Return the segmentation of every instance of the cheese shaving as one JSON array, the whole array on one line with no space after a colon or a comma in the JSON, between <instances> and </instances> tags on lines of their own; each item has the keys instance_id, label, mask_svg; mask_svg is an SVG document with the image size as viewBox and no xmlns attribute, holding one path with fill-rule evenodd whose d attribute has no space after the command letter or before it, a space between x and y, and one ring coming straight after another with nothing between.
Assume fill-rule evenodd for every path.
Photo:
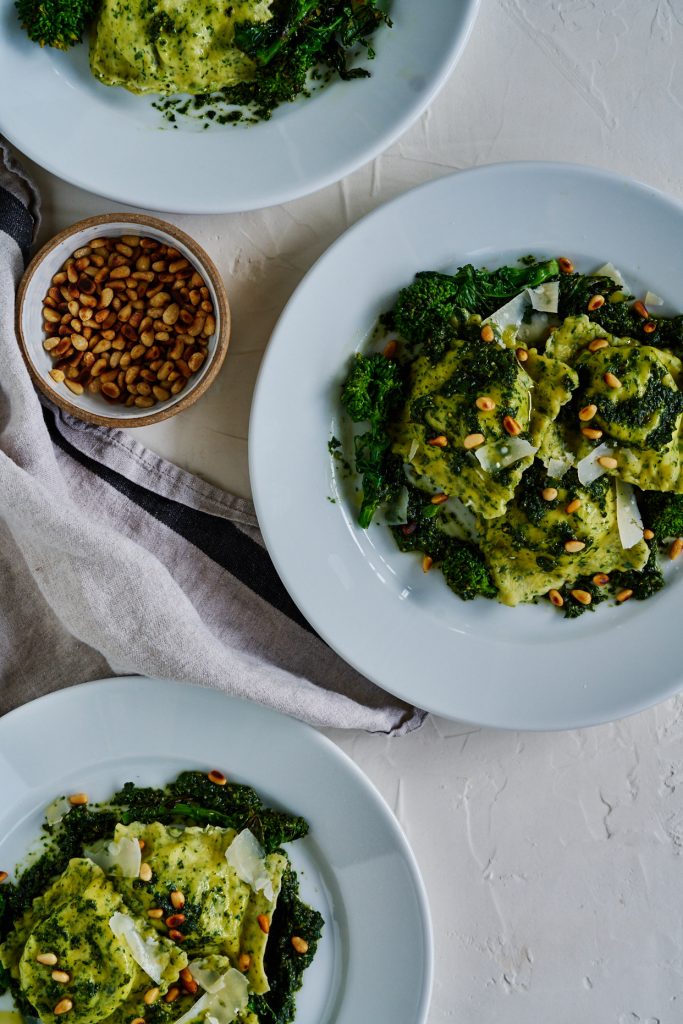
<instances>
[{"instance_id":1,"label":"cheese shaving","mask_svg":"<svg viewBox=\"0 0 683 1024\"><path fill-rule=\"evenodd\" d=\"M516 437L493 444L483 445L475 450L474 454L482 468L488 472L504 469L525 457L535 455L538 449L527 440Z\"/></svg>"},{"instance_id":2,"label":"cheese shaving","mask_svg":"<svg viewBox=\"0 0 683 1024\"><path fill-rule=\"evenodd\" d=\"M637 503L633 486L617 478L615 482L616 486L616 500L617 522L621 544L624 549L630 549L643 539L643 523Z\"/></svg>"},{"instance_id":3,"label":"cheese shaving","mask_svg":"<svg viewBox=\"0 0 683 1024\"><path fill-rule=\"evenodd\" d=\"M614 453L607 443L602 443L577 463L577 471L579 482L583 485L590 484L602 476L606 472L605 468L598 463L598 459L604 456L612 456Z\"/></svg>"},{"instance_id":4,"label":"cheese shaving","mask_svg":"<svg viewBox=\"0 0 683 1024\"><path fill-rule=\"evenodd\" d=\"M644 299L644 303L647 307L652 306L660 306L664 304L664 300L658 295L648 290L645 295Z\"/></svg>"},{"instance_id":5,"label":"cheese shaving","mask_svg":"<svg viewBox=\"0 0 683 1024\"><path fill-rule=\"evenodd\" d=\"M596 276L606 277L612 280L617 286L624 287L625 283L624 279L620 271L610 262L603 265L595 271L592 276Z\"/></svg>"},{"instance_id":6,"label":"cheese shaving","mask_svg":"<svg viewBox=\"0 0 683 1024\"><path fill-rule=\"evenodd\" d=\"M239 878L255 891L261 891L268 900L272 901L274 897L272 882L266 867L264 851L253 834L249 829L244 829L235 837L225 853L226 860L235 871Z\"/></svg>"},{"instance_id":7,"label":"cheese shaving","mask_svg":"<svg viewBox=\"0 0 683 1024\"><path fill-rule=\"evenodd\" d=\"M519 327L530 302L527 289L498 309L483 321L483 323L491 323L496 325L501 332L511 326Z\"/></svg>"},{"instance_id":8,"label":"cheese shaving","mask_svg":"<svg viewBox=\"0 0 683 1024\"><path fill-rule=\"evenodd\" d=\"M558 311L559 297L559 281L545 283L535 288L531 288L527 289L529 299L534 310L545 313L555 313Z\"/></svg>"},{"instance_id":9,"label":"cheese shaving","mask_svg":"<svg viewBox=\"0 0 683 1024\"><path fill-rule=\"evenodd\" d=\"M154 938L143 939L138 931L132 918L128 915L117 912L109 919L109 925L113 934L126 943L134 960L157 985L161 983L163 971L168 957L161 949L160 943Z\"/></svg>"},{"instance_id":10,"label":"cheese shaving","mask_svg":"<svg viewBox=\"0 0 683 1024\"><path fill-rule=\"evenodd\" d=\"M84 850L85 855L107 873L111 872L113 868L118 868L122 877L134 879L139 876L141 861L141 850L137 839L123 836L115 840Z\"/></svg>"},{"instance_id":11,"label":"cheese shaving","mask_svg":"<svg viewBox=\"0 0 683 1024\"><path fill-rule=\"evenodd\" d=\"M561 479L572 466L574 463L574 459L572 455L568 453L565 458L551 458L547 460L546 468L548 476L553 479Z\"/></svg>"},{"instance_id":12,"label":"cheese shaving","mask_svg":"<svg viewBox=\"0 0 683 1024\"><path fill-rule=\"evenodd\" d=\"M240 971L230 968L221 976L221 984L210 992L206 991L189 1009L186 1013L176 1020L174 1024L188 1024L204 1015L207 1024L231 1024L240 1012L246 1008L248 999L248 980Z\"/></svg>"}]
</instances>

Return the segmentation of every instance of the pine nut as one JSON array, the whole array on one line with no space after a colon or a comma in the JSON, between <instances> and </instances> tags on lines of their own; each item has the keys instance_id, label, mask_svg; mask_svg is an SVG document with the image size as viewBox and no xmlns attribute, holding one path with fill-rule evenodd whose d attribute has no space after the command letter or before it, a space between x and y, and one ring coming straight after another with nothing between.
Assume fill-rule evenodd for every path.
<instances>
[{"instance_id":1,"label":"pine nut","mask_svg":"<svg viewBox=\"0 0 683 1024\"><path fill-rule=\"evenodd\" d=\"M176 986L171 986L164 997L164 1003L172 1003L179 997L180 993L180 988Z\"/></svg>"},{"instance_id":2,"label":"pine nut","mask_svg":"<svg viewBox=\"0 0 683 1024\"><path fill-rule=\"evenodd\" d=\"M65 375L63 371L55 369L49 370L49 376L57 383L62 383L65 379Z\"/></svg>"},{"instance_id":3,"label":"pine nut","mask_svg":"<svg viewBox=\"0 0 683 1024\"><path fill-rule=\"evenodd\" d=\"M619 389L623 386L621 382L612 372L606 372L603 377L604 382L612 389Z\"/></svg>"},{"instance_id":4,"label":"pine nut","mask_svg":"<svg viewBox=\"0 0 683 1024\"><path fill-rule=\"evenodd\" d=\"M589 421L594 418L597 412L597 406L594 404L589 404L581 409L578 414L579 419L584 422Z\"/></svg>"},{"instance_id":5,"label":"pine nut","mask_svg":"<svg viewBox=\"0 0 683 1024\"><path fill-rule=\"evenodd\" d=\"M553 487L546 487L541 492L543 500L550 502L554 501L557 497L558 493L557 489Z\"/></svg>"},{"instance_id":6,"label":"pine nut","mask_svg":"<svg viewBox=\"0 0 683 1024\"><path fill-rule=\"evenodd\" d=\"M600 456L597 461L599 465L608 470L612 470L616 469L618 465L618 461L614 458L609 456Z\"/></svg>"},{"instance_id":7,"label":"pine nut","mask_svg":"<svg viewBox=\"0 0 683 1024\"><path fill-rule=\"evenodd\" d=\"M650 529L646 527L643 531L643 538L647 541L654 539L655 533Z\"/></svg>"},{"instance_id":8,"label":"pine nut","mask_svg":"<svg viewBox=\"0 0 683 1024\"><path fill-rule=\"evenodd\" d=\"M67 984L70 980L70 976L68 972L59 970L55 970L51 972L51 977L55 982L63 984Z\"/></svg>"},{"instance_id":9,"label":"pine nut","mask_svg":"<svg viewBox=\"0 0 683 1024\"><path fill-rule=\"evenodd\" d=\"M669 558L672 560L676 560L680 556L683 551L683 540L680 538L676 538L670 546L669 551Z\"/></svg>"},{"instance_id":10,"label":"pine nut","mask_svg":"<svg viewBox=\"0 0 683 1024\"><path fill-rule=\"evenodd\" d=\"M308 943L304 939L296 935L291 937L291 944L295 951L299 954L304 954L308 951L309 947Z\"/></svg>"},{"instance_id":11,"label":"pine nut","mask_svg":"<svg viewBox=\"0 0 683 1024\"><path fill-rule=\"evenodd\" d=\"M657 329L657 324L655 320L649 319L643 324L642 328L644 332L649 334L654 333Z\"/></svg>"},{"instance_id":12,"label":"pine nut","mask_svg":"<svg viewBox=\"0 0 683 1024\"><path fill-rule=\"evenodd\" d=\"M153 987L155 988L148 989L143 996L143 1000L146 1005L151 1005L155 1003L158 999L160 994L160 989L157 987Z\"/></svg>"},{"instance_id":13,"label":"pine nut","mask_svg":"<svg viewBox=\"0 0 683 1024\"><path fill-rule=\"evenodd\" d=\"M587 310L590 312L594 311L600 308L604 305L606 300L604 296L599 294L593 296L589 301L587 305Z\"/></svg>"},{"instance_id":14,"label":"pine nut","mask_svg":"<svg viewBox=\"0 0 683 1024\"><path fill-rule=\"evenodd\" d=\"M61 1015L65 1014L69 1012L73 1009L73 1001L68 998L64 998L58 1002L54 1008L53 1013L56 1015Z\"/></svg>"},{"instance_id":15,"label":"pine nut","mask_svg":"<svg viewBox=\"0 0 683 1024\"><path fill-rule=\"evenodd\" d=\"M573 599L585 606L591 604L592 598L590 593L581 589L572 589L570 593Z\"/></svg>"},{"instance_id":16,"label":"pine nut","mask_svg":"<svg viewBox=\"0 0 683 1024\"><path fill-rule=\"evenodd\" d=\"M244 973L249 970L251 963L251 959L250 955L246 953L242 953L239 957L238 962L238 967L240 971Z\"/></svg>"},{"instance_id":17,"label":"pine nut","mask_svg":"<svg viewBox=\"0 0 683 1024\"><path fill-rule=\"evenodd\" d=\"M186 900L182 891L175 890L170 893L170 901L173 907L178 910L184 908Z\"/></svg>"},{"instance_id":18,"label":"pine nut","mask_svg":"<svg viewBox=\"0 0 683 1024\"><path fill-rule=\"evenodd\" d=\"M170 929L168 932L168 938L176 942L183 942L186 936L177 929Z\"/></svg>"},{"instance_id":19,"label":"pine nut","mask_svg":"<svg viewBox=\"0 0 683 1024\"><path fill-rule=\"evenodd\" d=\"M440 505L444 503L448 500L448 495L444 493L439 493L431 496L430 503L433 505Z\"/></svg>"},{"instance_id":20,"label":"pine nut","mask_svg":"<svg viewBox=\"0 0 683 1024\"><path fill-rule=\"evenodd\" d=\"M577 553L581 551L586 547L585 543L577 540L570 540L564 543L564 548L566 552L572 554Z\"/></svg>"},{"instance_id":21,"label":"pine nut","mask_svg":"<svg viewBox=\"0 0 683 1024\"><path fill-rule=\"evenodd\" d=\"M564 600L562 596L559 591L555 589L551 589L548 593L548 597L552 604L557 607L562 607L564 604Z\"/></svg>"},{"instance_id":22,"label":"pine nut","mask_svg":"<svg viewBox=\"0 0 683 1024\"><path fill-rule=\"evenodd\" d=\"M482 341L486 343L490 343L494 340L495 336L493 329L488 323L481 328L480 335Z\"/></svg>"},{"instance_id":23,"label":"pine nut","mask_svg":"<svg viewBox=\"0 0 683 1024\"><path fill-rule=\"evenodd\" d=\"M482 396L475 399L475 404L478 409L485 412L492 411L496 408L496 403L490 396Z\"/></svg>"},{"instance_id":24,"label":"pine nut","mask_svg":"<svg viewBox=\"0 0 683 1024\"><path fill-rule=\"evenodd\" d=\"M152 919L160 919L164 916L164 912L162 908L152 908L147 911L147 916Z\"/></svg>"},{"instance_id":25,"label":"pine nut","mask_svg":"<svg viewBox=\"0 0 683 1024\"><path fill-rule=\"evenodd\" d=\"M574 265L572 261L565 257L560 257L558 260L559 267L561 272L567 274L573 273L574 269Z\"/></svg>"},{"instance_id":26,"label":"pine nut","mask_svg":"<svg viewBox=\"0 0 683 1024\"><path fill-rule=\"evenodd\" d=\"M617 593L616 600L618 603L622 603L632 597L634 593L632 589L625 588Z\"/></svg>"},{"instance_id":27,"label":"pine nut","mask_svg":"<svg viewBox=\"0 0 683 1024\"><path fill-rule=\"evenodd\" d=\"M582 503L581 499L575 497L566 507L565 512L570 515L578 510Z\"/></svg>"},{"instance_id":28,"label":"pine nut","mask_svg":"<svg viewBox=\"0 0 683 1024\"><path fill-rule=\"evenodd\" d=\"M510 416L505 416L503 419L503 427L510 436L517 436L522 432L522 428L517 420Z\"/></svg>"},{"instance_id":29,"label":"pine nut","mask_svg":"<svg viewBox=\"0 0 683 1024\"><path fill-rule=\"evenodd\" d=\"M479 433L474 433L466 436L463 442L463 445L466 450L470 450L479 446L484 443L485 439L483 434Z\"/></svg>"},{"instance_id":30,"label":"pine nut","mask_svg":"<svg viewBox=\"0 0 683 1024\"><path fill-rule=\"evenodd\" d=\"M147 882L151 881L153 874L151 867L148 862L143 862L140 867L139 872L139 877L143 882Z\"/></svg>"},{"instance_id":31,"label":"pine nut","mask_svg":"<svg viewBox=\"0 0 683 1024\"><path fill-rule=\"evenodd\" d=\"M522 363L528 361L529 355L528 351L521 347L516 348L516 356L519 362Z\"/></svg>"},{"instance_id":32,"label":"pine nut","mask_svg":"<svg viewBox=\"0 0 683 1024\"><path fill-rule=\"evenodd\" d=\"M649 312L646 307L642 301L638 300L633 305L633 310L636 314L644 319L648 319L650 316Z\"/></svg>"},{"instance_id":33,"label":"pine nut","mask_svg":"<svg viewBox=\"0 0 683 1024\"><path fill-rule=\"evenodd\" d=\"M270 929L270 921L267 915L261 914L257 916L257 922L261 930L264 934L268 934Z\"/></svg>"},{"instance_id":34,"label":"pine nut","mask_svg":"<svg viewBox=\"0 0 683 1024\"><path fill-rule=\"evenodd\" d=\"M388 359L393 359L396 353L397 349L397 344L396 340L390 340L386 345L383 351L383 355Z\"/></svg>"},{"instance_id":35,"label":"pine nut","mask_svg":"<svg viewBox=\"0 0 683 1024\"><path fill-rule=\"evenodd\" d=\"M583 436L590 440L599 440L603 435L603 431L597 428L582 427L581 432Z\"/></svg>"},{"instance_id":36,"label":"pine nut","mask_svg":"<svg viewBox=\"0 0 683 1024\"><path fill-rule=\"evenodd\" d=\"M58 959L55 953L44 953L36 956L36 961L41 964L47 966L54 966L58 963Z\"/></svg>"},{"instance_id":37,"label":"pine nut","mask_svg":"<svg viewBox=\"0 0 683 1024\"><path fill-rule=\"evenodd\" d=\"M177 928L184 923L186 918L184 914L180 913L176 913L166 918L165 923L170 929Z\"/></svg>"},{"instance_id":38,"label":"pine nut","mask_svg":"<svg viewBox=\"0 0 683 1024\"><path fill-rule=\"evenodd\" d=\"M601 337L602 338L597 338L590 342L588 346L588 350L592 353L596 352L609 346L609 342L608 339Z\"/></svg>"},{"instance_id":39,"label":"pine nut","mask_svg":"<svg viewBox=\"0 0 683 1024\"><path fill-rule=\"evenodd\" d=\"M207 776L209 780L213 783L217 785L223 786L227 783L227 779L225 775L220 771L216 769L211 769L213 770L209 771Z\"/></svg>"},{"instance_id":40,"label":"pine nut","mask_svg":"<svg viewBox=\"0 0 683 1024\"><path fill-rule=\"evenodd\" d=\"M605 586L609 581L609 576L604 573L598 573L593 576L592 581L595 585L600 586Z\"/></svg>"},{"instance_id":41,"label":"pine nut","mask_svg":"<svg viewBox=\"0 0 683 1024\"><path fill-rule=\"evenodd\" d=\"M78 396L82 395L84 390L82 385L78 382L74 380L66 379L65 383L67 388L73 393Z\"/></svg>"},{"instance_id":42,"label":"pine nut","mask_svg":"<svg viewBox=\"0 0 683 1024\"><path fill-rule=\"evenodd\" d=\"M447 447L448 443L447 438L443 435L439 435L431 439L427 443L431 446L436 447L443 448Z\"/></svg>"}]
</instances>

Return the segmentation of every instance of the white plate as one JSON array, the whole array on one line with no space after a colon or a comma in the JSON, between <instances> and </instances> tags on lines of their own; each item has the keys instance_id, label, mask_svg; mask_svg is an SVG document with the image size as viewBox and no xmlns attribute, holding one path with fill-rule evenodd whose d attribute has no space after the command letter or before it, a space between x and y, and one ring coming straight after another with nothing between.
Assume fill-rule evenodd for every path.
<instances>
[{"instance_id":1,"label":"white plate","mask_svg":"<svg viewBox=\"0 0 683 1024\"><path fill-rule=\"evenodd\" d=\"M467 262L494 267L531 252L538 256L567 255L586 272L611 259L638 294L649 288L666 298L670 311L683 309L683 207L652 189L608 173L572 165L523 163L485 167L440 179L412 191L374 212L346 233L313 267L287 306L273 334L258 379L250 425L250 475L258 516L268 549L289 592L311 624L348 661L375 682L408 701L450 717L500 727L540 729L574 727L609 720L640 710L676 692L681 686L681 663L677 643L680 578L650 601L600 609L568 622L547 604L510 609L485 600L461 602L448 589L440 573L422 574L419 559L400 553L387 529L375 525L366 533L358 527L326 445L332 433L342 437L338 394L351 354L360 347L380 312L391 307L397 292L420 269L450 270Z\"/></svg>"},{"instance_id":2,"label":"white plate","mask_svg":"<svg viewBox=\"0 0 683 1024\"><path fill-rule=\"evenodd\" d=\"M11 871L39 832L45 806L63 792L87 791L92 799L103 799L127 781L155 785L169 781L182 770L220 768L231 778L254 786L266 803L305 816L311 827L310 835L290 846L291 859L301 877L302 897L323 914L326 922L319 950L297 998L296 1024L423 1024L427 1014L432 972L432 947L428 907L418 870L405 838L387 806L358 768L331 742L300 722L247 702L231 699L214 691L157 680L129 677L72 687L32 702L0 719L0 776L4 782L0 819L0 865Z\"/></svg>"},{"instance_id":3,"label":"white plate","mask_svg":"<svg viewBox=\"0 0 683 1024\"><path fill-rule=\"evenodd\" d=\"M212 126L207 130L180 117L175 129L151 106L152 99L102 85L90 74L86 44L64 53L33 44L18 25L12 0L0 0L0 132L32 159L65 180L115 200L154 210L194 213L242 211L277 204L310 193L343 177L385 149L421 114L451 72L467 40L479 0L392 0L391 12L395 28L375 33L376 59L368 63L372 78L331 84L311 98L278 108L270 122L249 126Z\"/></svg>"}]
</instances>

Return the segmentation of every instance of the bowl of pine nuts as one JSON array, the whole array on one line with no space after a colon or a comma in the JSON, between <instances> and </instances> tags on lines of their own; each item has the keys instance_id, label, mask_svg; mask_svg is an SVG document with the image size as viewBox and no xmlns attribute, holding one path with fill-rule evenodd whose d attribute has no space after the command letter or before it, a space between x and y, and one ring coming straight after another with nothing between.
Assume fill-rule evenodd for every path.
<instances>
[{"instance_id":1,"label":"bowl of pine nuts","mask_svg":"<svg viewBox=\"0 0 683 1024\"><path fill-rule=\"evenodd\" d=\"M213 262L193 239L169 223L142 214L103 215L80 221L56 235L33 258L19 286L17 305L17 334L27 366L37 387L54 403L72 415L98 425L128 427L148 425L172 416L194 403L205 392L215 378L226 355L230 333L230 313L223 283Z\"/></svg>"}]
</instances>

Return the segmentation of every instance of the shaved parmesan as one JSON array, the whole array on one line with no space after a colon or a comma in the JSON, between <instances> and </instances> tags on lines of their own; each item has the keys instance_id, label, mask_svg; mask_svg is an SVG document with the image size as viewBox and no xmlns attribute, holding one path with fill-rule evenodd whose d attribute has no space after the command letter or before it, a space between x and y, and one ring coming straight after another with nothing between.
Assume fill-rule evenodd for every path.
<instances>
[{"instance_id":1,"label":"shaved parmesan","mask_svg":"<svg viewBox=\"0 0 683 1024\"><path fill-rule=\"evenodd\" d=\"M548 476L553 479L561 479L572 466L574 463L574 457L569 453L563 458L550 458L547 463L546 467Z\"/></svg>"},{"instance_id":2,"label":"shaved parmesan","mask_svg":"<svg viewBox=\"0 0 683 1024\"><path fill-rule=\"evenodd\" d=\"M606 277L612 280L617 285L622 287L626 284L621 273L611 262L607 262L595 271L592 276L596 276Z\"/></svg>"},{"instance_id":3,"label":"shaved parmesan","mask_svg":"<svg viewBox=\"0 0 683 1024\"><path fill-rule=\"evenodd\" d=\"M117 867L124 878L138 878L141 864L141 848L136 838L121 837L115 840L85 850L85 855L107 873Z\"/></svg>"},{"instance_id":4,"label":"shaved parmesan","mask_svg":"<svg viewBox=\"0 0 683 1024\"><path fill-rule=\"evenodd\" d=\"M525 290L493 313L482 322L495 324L501 332L511 326L519 327L530 302L527 291Z\"/></svg>"},{"instance_id":5,"label":"shaved parmesan","mask_svg":"<svg viewBox=\"0 0 683 1024\"><path fill-rule=\"evenodd\" d=\"M534 312L528 322L523 322L520 326L517 333L518 339L528 345L533 345L539 342L545 337L551 326L551 320L549 315L545 313Z\"/></svg>"},{"instance_id":6,"label":"shaved parmesan","mask_svg":"<svg viewBox=\"0 0 683 1024\"><path fill-rule=\"evenodd\" d=\"M45 816L47 824L52 826L57 824L67 815L71 808L71 805L66 797L59 797L52 802L46 809Z\"/></svg>"},{"instance_id":7,"label":"shaved parmesan","mask_svg":"<svg viewBox=\"0 0 683 1024\"><path fill-rule=\"evenodd\" d=\"M151 937L144 939L137 930L133 919L128 915L117 912L109 919L109 925L113 934L126 943L134 960L157 985L161 983L163 972L168 960L168 954L163 952L159 941Z\"/></svg>"},{"instance_id":8,"label":"shaved parmesan","mask_svg":"<svg viewBox=\"0 0 683 1024\"><path fill-rule=\"evenodd\" d=\"M255 891L261 891L267 899L272 901L274 897L272 882L266 867L264 851L256 838L249 829L244 829L235 837L225 853L226 859L241 880L247 884Z\"/></svg>"},{"instance_id":9,"label":"shaved parmesan","mask_svg":"<svg viewBox=\"0 0 683 1024\"><path fill-rule=\"evenodd\" d=\"M648 290L644 298L644 302L646 306L660 306L664 304L664 300L658 295Z\"/></svg>"},{"instance_id":10,"label":"shaved parmesan","mask_svg":"<svg viewBox=\"0 0 683 1024\"><path fill-rule=\"evenodd\" d=\"M408 457L407 461L410 463L416 454L419 448L419 441L415 438L411 441L411 445L408 453Z\"/></svg>"},{"instance_id":11,"label":"shaved parmesan","mask_svg":"<svg viewBox=\"0 0 683 1024\"><path fill-rule=\"evenodd\" d=\"M624 549L630 549L643 539L643 523L637 503L633 487L629 484L617 478L616 483L616 499L617 521L621 544Z\"/></svg>"},{"instance_id":12,"label":"shaved parmesan","mask_svg":"<svg viewBox=\"0 0 683 1024\"><path fill-rule=\"evenodd\" d=\"M558 311L559 295L559 281L545 283L535 288L529 288L527 291L533 309L540 312L549 313L555 313Z\"/></svg>"},{"instance_id":13,"label":"shaved parmesan","mask_svg":"<svg viewBox=\"0 0 683 1024\"><path fill-rule=\"evenodd\" d=\"M604 456L613 456L613 451L607 443L602 443L577 463L577 471L579 482L583 485L590 484L602 476L606 471L604 467L599 464L598 459Z\"/></svg>"},{"instance_id":14,"label":"shaved parmesan","mask_svg":"<svg viewBox=\"0 0 683 1024\"><path fill-rule=\"evenodd\" d=\"M441 514L437 522L438 529L448 535L463 539L475 539L477 535L477 522L475 514L457 496L451 496L441 507Z\"/></svg>"},{"instance_id":15,"label":"shaved parmesan","mask_svg":"<svg viewBox=\"0 0 683 1024\"><path fill-rule=\"evenodd\" d=\"M248 999L248 980L240 971L230 968L221 976L221 984L210 991L206 991L189 1009L186 1013L176 1020L174 1024L187 1024L203 1016L208 1024L231 1024L240 1012L246 1008Z\"/></svg>"},{"instance_id":16,"label":"shaved parmesan","mask_svg":"<svg viewBox=\"0 0 683 1024\"><path fill-rule=\"evenodd\" d=\"M216 970L210 966L210 962L208 958L204 958L189 962L188 967L193 977L204 991L211 993L218 991L222 987L225 972Z\"/></svg>"},{"instance_id":17,"label":"shaved parmesan","mask_svg":"<svg viewBox=\"0 0 683 1024\"><path fill-rule=\"evenodd\" d=\"M525 457L535 455L538 449L527 440L515 437L492 444L483 445L475 450L474 454L483 469L488 472L506 468Z\"/></svg>"}]
</instances>

